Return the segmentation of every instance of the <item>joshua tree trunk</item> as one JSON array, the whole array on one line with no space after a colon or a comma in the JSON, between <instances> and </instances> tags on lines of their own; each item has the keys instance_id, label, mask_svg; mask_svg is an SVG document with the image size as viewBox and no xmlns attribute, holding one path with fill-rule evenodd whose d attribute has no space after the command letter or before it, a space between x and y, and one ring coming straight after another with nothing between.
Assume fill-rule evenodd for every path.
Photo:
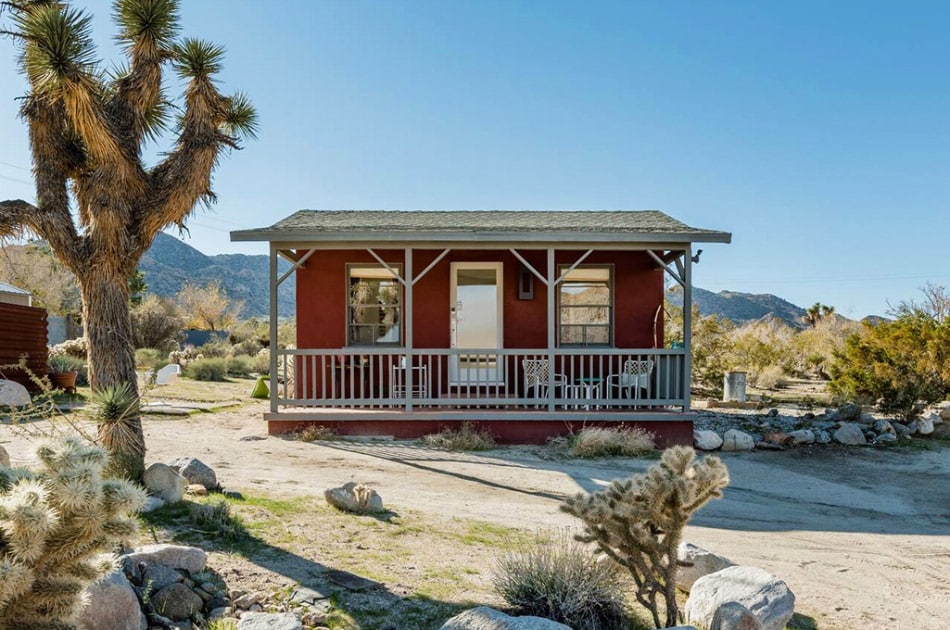
<instances>
[{"instance_id":1,"label":"joshua tree trunk","mask_svg":"<svg viewBox=\"0 0 950 630\"><path fill-rule=\"evenodd\" d=\"M84 322L87 340L90 385L95 391L126 382L133 397L138 397L129 303L128 273L107 263L89 265L89 271L78 277L82 297ZM110 448L112 460L109 469L134 480L140 479L144 472L145 441L138 406L133 406L121 419L122 431L114 431L112 426L99 425L99 438Z\"/></svg>"}]
</instances>

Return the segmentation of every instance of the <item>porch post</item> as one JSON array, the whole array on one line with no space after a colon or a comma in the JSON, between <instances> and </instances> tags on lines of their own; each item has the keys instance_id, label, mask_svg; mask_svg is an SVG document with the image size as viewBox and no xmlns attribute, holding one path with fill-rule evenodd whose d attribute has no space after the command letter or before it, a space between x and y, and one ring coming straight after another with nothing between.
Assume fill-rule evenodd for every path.
<instances>
[{"instance_id":1,"label":"porch post","mask_svg":"<svg viewBox=\"0 0 950 630\"><path fill-rule=\"evenodd\" d=\"M405 346L406 356L405 382L406 404L406 411L411 412L413 407L412 396L414 391L413 348L413 267L412 248L406 247L404 256L405 260L404 283L406 298Z\"/></svg>"},{"instance_id":2,"label":"porch post","mask_svg":"<svg viewBox=\"0 0 950 630\"><path fill-rule=\"evenodd\" d=\"M684 360L684 392L685 398L684 411L690 411L690 404L692 336L692 258L690 243L685 251L683 266L684 281L683 286L684 342L685 353Z\"/></svg>"},{"instance_id":3,"label":"porch post","mask_svg":"<svg viewBox=\"0 0 950 630\"><path fill-rule=\"evenodd\" d=\"M556 328L555 297L554 292L559 289L555 281L555 251L553 247L547 247L547 348L549 372L547 376L548 384L548 409L552 414L555 410L555 388L552 383L551 377L555 372L555 354Z\"/></svg>"},{"instance_id":4,"label":"porch post","mask_svg":"<svg viewBox=\"0 0 950 630\"><path fill-rule=\"evenodd\" d=\"M277 371L279 346L277 341L278 333L278 282L277 278L278 266L277 246L272 242L270 243L269 268L270 302L269 314L270 334L270 408L272 413L276 413L278 409L278 376Z\"/></svg>"}]
</instances>

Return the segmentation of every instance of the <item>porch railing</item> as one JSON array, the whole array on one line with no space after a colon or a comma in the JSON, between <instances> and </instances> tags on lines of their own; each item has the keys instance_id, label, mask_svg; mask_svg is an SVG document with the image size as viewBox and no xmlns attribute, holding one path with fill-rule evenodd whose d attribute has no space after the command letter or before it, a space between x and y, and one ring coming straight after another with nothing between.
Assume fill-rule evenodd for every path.
<instances>
[{"instance_id":1,"label":"porch railing","mask_svg":"<svg viewBox=\"0 0 950 630\"><path fill-rule=\"evenodd\" d=\"M325 407L363 409L509 409L524 409L556 411L585 410L634 410L644 408L687 407L685 349L625 349L559 348L552 351L545 349L422 349L350 347L341 349L281 349L278 355L276 405L284 407Z\"/></svg>"}]
</instances>

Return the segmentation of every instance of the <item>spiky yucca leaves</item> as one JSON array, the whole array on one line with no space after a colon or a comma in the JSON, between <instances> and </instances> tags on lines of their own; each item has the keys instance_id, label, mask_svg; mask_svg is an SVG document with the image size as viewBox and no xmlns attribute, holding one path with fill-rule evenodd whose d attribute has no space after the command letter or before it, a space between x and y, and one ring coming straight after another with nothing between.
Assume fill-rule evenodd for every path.
<instances>
[{"instance_id":1,"label":"spiky yucca leaves","mask_svg":"<svg viewBox=\"0 0 950 630\"><path fill-rule=\"evenodd\" d=\"M144 491L127 482L103 479L101 475L108 459L108 453L102 448L73 437L37 449L42 468L36 472L0 467L0 629L56 630L73 628L72 620L80 608L82 589L114 568L111 563L95 562L95 555L108 545L127 539L136 530L136 521L128 515L145 503Z\"/></svg>"},{"instance_id":2,"label":"spiky yucca leaves","mask_svg":"<svg viewBox=\"0 0 950 630\"><path fill-rule=\"evenodd\" d=\"M145 451L145 444L136 430L135 419L139 417L140 401L139 397L129 382L123 382L94 391L90 399L95 410L94 417L97 423L99 443L113 454L105 471L111 476L121 476L131 463L123 459L131 454L136 457Z\"/></svg>"},{"instance_id":3,"label":"spiky yucca leaves","mask_svg":"<svg viewBox=\"0 0 950 630\"><path fill-rule=\"evenodd\" d=\"M581 493L565 501L561 508L584 521L585 529L578 540L597 543L599 550L627 569L635 580L637 600L651 612L656 627L661 627L658 605L661 596L665 605L665 627L676 626L678 614L676 595L677 551L685 525L696 511L712 498L719 498L729 482L728 470L718 457L708 456L696 463L693 448L677 446L665 451L660 461L645 473L626 480L614 480L605 490L590 494Z\"/></svg>"}]
</instances>

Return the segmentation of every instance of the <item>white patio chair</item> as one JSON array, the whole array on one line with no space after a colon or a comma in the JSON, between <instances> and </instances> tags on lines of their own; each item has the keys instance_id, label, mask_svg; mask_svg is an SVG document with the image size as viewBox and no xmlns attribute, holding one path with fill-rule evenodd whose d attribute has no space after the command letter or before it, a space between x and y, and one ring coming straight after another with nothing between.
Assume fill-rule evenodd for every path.
<instances>
[{"instance_id":1,"label":"white patio chair","mask_svg":"<svg viewBox=\"0 0 950 630\"><path fill-rule=\"evenodd\" d=\"M640 390L649 390L651 374L654 366L653 360L635 360L631 359L624 361L621 374L612 374L608 376L607 381L608 398L614 398L614 392L618 393L616 398L628 398L637 399L641 398Z\"/></svg>"},{"instance_id":2,"label":"white patio chair","mask_svg":"<svg viewBox=\"0 0 950 630\"><path fill-rule=\"evenodd\" d=\"M522 365L523 381L525 398L529 396L527 391L532 390L535 398L546 398L549 394L548 387L562 387L567 384L567 378L562 374L554 373L547 359L522 359Z\"/></svg>"}]
</instances>

